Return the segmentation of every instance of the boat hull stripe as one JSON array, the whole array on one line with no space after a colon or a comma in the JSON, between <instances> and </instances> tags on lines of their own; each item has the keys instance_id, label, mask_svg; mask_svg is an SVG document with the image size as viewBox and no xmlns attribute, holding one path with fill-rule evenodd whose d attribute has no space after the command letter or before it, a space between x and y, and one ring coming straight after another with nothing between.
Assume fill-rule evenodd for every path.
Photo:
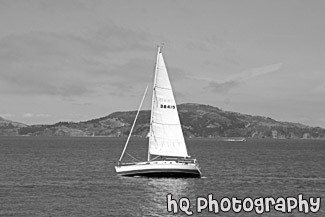
<instances>
[{"instance_id":1,"label":"boat hull stripe","mask_svg":"<svg viewBox=\"0 0 325 217\"><path fill-rule=\"evenodd\" d=\"M200 177L200 173L198 170L194 170L174 169L143 169L145 170L140 170L124 171L118 172L118 175L127 176L139 176L158 177Z\"/></svg>"}]
</instances>

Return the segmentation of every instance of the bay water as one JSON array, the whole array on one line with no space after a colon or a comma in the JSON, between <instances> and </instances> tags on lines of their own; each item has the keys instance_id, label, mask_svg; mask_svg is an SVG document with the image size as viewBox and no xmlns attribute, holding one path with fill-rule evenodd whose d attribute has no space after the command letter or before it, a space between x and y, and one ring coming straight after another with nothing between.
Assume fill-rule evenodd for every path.
<instances>
[{"instance_id":1,"label":"bay water","mask_svg":"<svg viewBox=\"0 0 325 217\"><path fill-rule=\"evenodd\" d=\"M325 216L325 140L293 140L249 139L244 142L229 142L212 139L188 139L187 144L190 154L198 160L203 176L202 178L138 178L117 176L114 167L114 162L118 159L127 138L95 137L0 137L0 216L54 217L75 216L186 216L180 209L177 213L167 212L167 194L171 194L173 199L177 201L182 198L188 198L193 216ZM301 193L306 200L310 197L321 197L321 206L318 212L305 214L296 209L289 213L283 213L274 209L259 215L254 211L236 213L233 211L213 213L205 209L201 213L197 212L197 198L206 197L211 193L216 200L235 197L241 199L247 198L274 197L296 197ZM146 160L148 139L133 137L126 152L139 159Z\"/></svg>"}]
</instances>

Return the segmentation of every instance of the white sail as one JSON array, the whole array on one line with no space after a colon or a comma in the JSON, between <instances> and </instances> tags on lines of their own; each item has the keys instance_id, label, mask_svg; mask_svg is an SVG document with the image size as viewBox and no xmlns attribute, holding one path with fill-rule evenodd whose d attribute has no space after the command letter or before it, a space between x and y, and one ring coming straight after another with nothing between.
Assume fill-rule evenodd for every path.
<instances>
[{"instance_id":1,"label":"white sail","mask_svg":"<svg viewBox=\"0 0 325 217\"><path fill-rule=\"evenodd\" d=\"M184 138L181 127L176 104L167 71L162 54L159 49L158 54L155 75L154 88L153 93L151 121L150 127L149 150L148 149L149 155L153 155L169 156L182 157L187 157L188 155Z\"/></svg>"}]
</instances>

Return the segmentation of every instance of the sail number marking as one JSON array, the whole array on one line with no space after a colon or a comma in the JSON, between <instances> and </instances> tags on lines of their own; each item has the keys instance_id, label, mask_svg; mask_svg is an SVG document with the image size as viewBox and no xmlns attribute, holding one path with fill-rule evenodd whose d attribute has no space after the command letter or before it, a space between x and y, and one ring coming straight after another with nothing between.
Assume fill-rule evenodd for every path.
<instances>
[{"instance_id":1,"label":"sail number marking","mask_svg":"<svg viewBox=\"0 0 325 217\"><path fill-rule=\"evenodd\" d=\"M173 109L177 108L176 107L175 105L170 105L160 104L160 108Z\"/></svg>"}]
</instances>

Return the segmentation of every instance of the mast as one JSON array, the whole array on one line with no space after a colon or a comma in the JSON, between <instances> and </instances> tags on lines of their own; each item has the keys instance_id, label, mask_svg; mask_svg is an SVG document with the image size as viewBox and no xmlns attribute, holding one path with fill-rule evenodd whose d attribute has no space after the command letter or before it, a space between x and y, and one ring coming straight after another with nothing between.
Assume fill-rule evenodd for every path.
<instances>
[{"instance_id":1,"label":"mast","mask_svg":"<svg viewBox=\"0 0 325 217\"><path fill-rule=\"evenodd\" d=\"M155 68L155 73L154 77L153 90L152 98L151 111L150 128L150 133L149 137L153 136L152 133L153 133L152 130L153 114L153 108L155 96L155 91L156 81L158 68L159 54L161 53L161 49L159 45L158 47L157 56ZM147 161L150 161L150 143L149 141L148 150L148 156Z\"/></svg>"}]
</instances>

